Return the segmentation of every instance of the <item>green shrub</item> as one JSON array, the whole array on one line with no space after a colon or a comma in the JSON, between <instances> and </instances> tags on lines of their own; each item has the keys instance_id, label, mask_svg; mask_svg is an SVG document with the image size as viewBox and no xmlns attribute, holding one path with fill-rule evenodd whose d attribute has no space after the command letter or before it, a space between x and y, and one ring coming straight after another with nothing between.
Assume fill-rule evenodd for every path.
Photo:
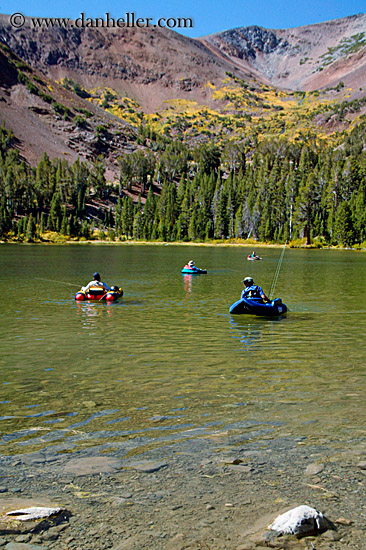
<instances>
[{"instance_id":1,"label":"green shrub","mask_svg":"<svg viewBox=\"0 0 366 550\"><path fill-rule=\"evenodd\" d=\"M86 119L80 115L76 115L73 120L75 124L78 128L87 128L88 125Z\"/></svg>"},{"instance_id":2,"label":"green shrub","mask_svg":"<svg viewBox=\"0 0 366 550\"><path fill-rule=\"evenodd\" d=\"M37 87L32 81L28 80L26 83L26 87L32 94L37 95L38 95L39 91Z\"/></svg>"}]
</instances>

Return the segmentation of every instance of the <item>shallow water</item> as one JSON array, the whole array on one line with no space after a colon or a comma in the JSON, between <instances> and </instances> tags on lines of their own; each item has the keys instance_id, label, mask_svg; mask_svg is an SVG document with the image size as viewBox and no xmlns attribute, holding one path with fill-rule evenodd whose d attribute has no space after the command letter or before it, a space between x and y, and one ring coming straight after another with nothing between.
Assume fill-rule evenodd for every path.
<instances>
[{"instance_id":1,"label":"shallow water","mask_svg":"<svg viewBox=\"0 0 366 550\"><path fill-rule=\"evenodd\" d=\"M248 262L245 257L251 250L241 247L217 247L118 245L67 246L3 245L0 249L2 300L0 317L1 343L0 419L2 455L21 455L45 449L57 453L86 450L89 454L109 451L125 457L174 443L178 452L183 441L204 437L216 440L218 447L242 445L259 442L265 447L285 436L299 443L341 449L359 442L365 433L364 407L365 403L366 254L352 251L324 251L286 250L275 292L290 308L287 316L274 320L250 316L229 316L229 305L240 297L243 276L250 275L268 292L280 257L281 249L257 249L264 261ZM124 296L117 304L75 303L74 294L98 269L107 283L123 286ZM190 258L208 271L207 275L183 276L179 270Z\"/></svg>"}]
</instances>

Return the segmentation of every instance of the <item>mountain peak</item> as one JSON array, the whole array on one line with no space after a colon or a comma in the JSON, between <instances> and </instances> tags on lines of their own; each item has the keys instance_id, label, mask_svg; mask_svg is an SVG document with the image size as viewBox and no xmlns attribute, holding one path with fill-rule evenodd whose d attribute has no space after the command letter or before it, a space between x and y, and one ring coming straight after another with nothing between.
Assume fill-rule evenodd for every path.
<instances>
[{"instance_id":1,"label":"mountain peak","mask_svg":"<svg viewBox=\"0 0 366 550\"><path fill-rule=\"evenodd\" d=\"M312 90L332 85L340 79L356 87L365 85L366 14L357 14L340 19L288 29L265 29L255 25L237 28L206 36L200 39L212 51L241 69L252 72L258 78L283 89Z\"/></svg>"},{"instance_id":2,"label":"mountain peak","mask_svg":"<svg viewBox=\"0 0 366 550\"><path fill-rule=\"evenodd\" d=\"M196 144L206 140L244 139L250 135L282 135L293 138L301 130L330 133L348 128L351 122L365 112L366 65L366 14L358 14L341 19L289 29L268 29L255 25L227 30L197 39L188 38L168 29L148 28L31 28L29 17L23 29L12 29L8 16L0 16L0 43L4 44L4 64L12 69L0 71L0 100L1 118L20 140L26 157L33 163L45 149L52 156L64 156L71 160L81 156L85 159L93 159L102 153L112 170L116 170L118 156L137 147L136 137L141 128L151 127L152 131L189 140Z\"/></svg>"}]
</instances>

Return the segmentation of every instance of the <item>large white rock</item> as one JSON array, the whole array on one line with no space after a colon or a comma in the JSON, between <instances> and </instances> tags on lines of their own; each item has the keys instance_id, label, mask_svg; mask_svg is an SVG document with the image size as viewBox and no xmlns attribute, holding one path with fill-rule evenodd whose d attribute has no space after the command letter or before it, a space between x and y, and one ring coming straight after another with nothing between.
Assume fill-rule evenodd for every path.
<instances>
[{"instance_id":1,"label":"large white rock","mask_svg":"<svg viewBox=\"0 0 366 550\"><path fill-rule=\"evenodd\" d=\"M301 505L277 517L268 527L268 528L277 532L280 534L292 534L304 536L313 532L321 532L327 530L329 524L322 514L313 508L306 505Z\"/></svg>"},{"instance_id":2,"label":"large white rock","mask_svg":"<svg viewBox=\"0 0 366 550\"><path fill-rule=\"evenodd\" d=\"M31 507L29 508L20 509L12 511L6 513L7 516L14 516L14 519L21 521L27 521L47 518L53 515L56 515L64 510L61 508L35 507Z\"/></svg>"}]
</instances>

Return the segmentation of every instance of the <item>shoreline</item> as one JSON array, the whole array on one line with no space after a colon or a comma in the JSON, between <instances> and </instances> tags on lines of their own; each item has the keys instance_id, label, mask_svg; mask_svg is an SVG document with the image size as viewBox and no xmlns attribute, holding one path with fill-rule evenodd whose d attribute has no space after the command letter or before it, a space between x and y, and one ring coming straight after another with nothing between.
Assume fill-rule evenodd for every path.
<instances>
[{"instance_id":1,"label":"shoreline","mask_svg":"<svg viewBox=\"0 0 366 550\"><path fill-rule=\"evenodd\" d=\"M294 244L288 243L284 244L247 241L234 242L214 241L208 242L158 241L127 240L123 241L97 240L98 239L84 240L64 240L58 241L54 240L27 242L14 240L0 241L0 245L10 245L14 244L19 245L33 246L42 245L52 246L57 245L96 245L119 246L145 245L154 246L185 246L208 247L232 247L255 248L281 248L288 247L289 249L308 250L336 250L366 252L366 247L357 246L353 247L346 247L338 245L331 246L312 244L308 245L302 244Z\"/></svg>"}]
</instances>

